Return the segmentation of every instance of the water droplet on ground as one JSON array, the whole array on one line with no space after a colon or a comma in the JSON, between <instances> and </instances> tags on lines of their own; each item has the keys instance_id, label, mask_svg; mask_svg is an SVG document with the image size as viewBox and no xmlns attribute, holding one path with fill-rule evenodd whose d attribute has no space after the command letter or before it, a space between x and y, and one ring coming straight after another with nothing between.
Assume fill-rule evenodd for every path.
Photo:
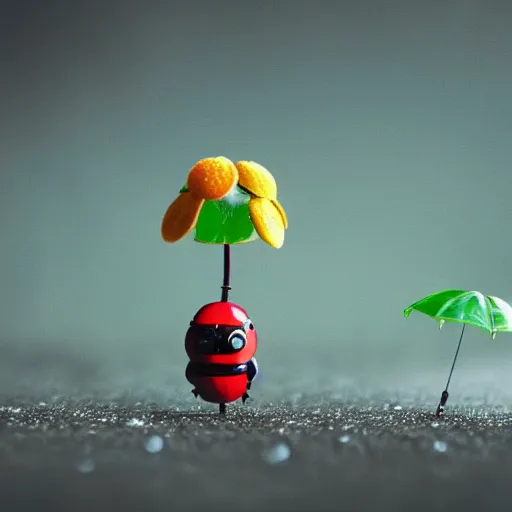
<instances>
[{"instance_id":1,"label":"water droplet on ground","mask_svg":"<svg viewBox=\"0 0 512 512\"><path fill-rule=\"evenodd\" d=\"M145 446L146 450L150 453L156 453L160 452L163 448L164 444L164 440L159 436L156 435L151 437L146 441Z\"/></svg>"},{"instance_id":2,"label":"water droplet on ground","mask_svg":"<svg viewBox=\"0 0 512 512\"><path fill-rule=\"evenodd\" d=\"M434 451L441 453L443 453L447 451L448 445L443 441L436 440L433 444L433 447Z\"/></svg>"},{"instance_id":3,"label":"water droplet on ground","mask_svg":"<svg viewBox=\"0 0 512 512\"><path fill-rule=\"evenodd\" d=\"M144 421L141 420L136 418L131 418L126 424L127 426L132 427L140 427L144 426Z\"/></svg>"},{"instance_id":4,"label":"water droplet on ground","mask_svg":"<svg viewBox=\"0 0 512 512\"><path fill-rule=\"evenodd\" d=\"M291 454L291 449L287 444L283 443L280 443L265 451L263 455L263 459L269 464L279 464L284 462L288 460Z\"/></svg>"},{"instance_id":5,"label":"water droplet on ground","mask_svg":"<svg viewBox=\"0 0 512 512\"><path fill-rule=\"evenodd\" d=\"M95 464L93 460L91 459L85 459L85 460L78 464L77 469L80 473L87 474L92 472L95 468Z\"/></svg>"}]
</instances>

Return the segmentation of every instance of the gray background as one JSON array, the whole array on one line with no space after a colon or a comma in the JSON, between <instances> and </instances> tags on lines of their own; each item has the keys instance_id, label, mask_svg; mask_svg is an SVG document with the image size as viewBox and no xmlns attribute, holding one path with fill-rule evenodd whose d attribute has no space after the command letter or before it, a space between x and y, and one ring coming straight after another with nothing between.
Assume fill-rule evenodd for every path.
<instances>
[{"instance_id":1,"label":"gray background","mask_svg":"<svg viewBox=\"0 0 512 512\"><path fill-rule=\"evenodd\" d=\"M112 396L130 393L172 401L176 393L188 393L183 335L193 314L204 303L220 298L222 250L185 239L174 245L164 244L159 233L161 216L183 184L190 166L203 157L221 155L260 162L274 174L290 223L284 246L279 252L260 241L233 249L233 300L249 310L260 336L261 379L253 394L264 400L274 394L353 385L366 390L442 390L460 328L447 325L440 334L434 322L418 315L404 321L402 309L427 294L445 288L475 289L512 300L509 270L512 107L511 3L487 0L441 1L247 2L189 0L185 2L0 2L0 390L3 395L28 392ZM508 401L507 359L512 355L512 339L504 334L492 342L482 333L469 329L452 388L453 396L490 388L496 401Z\"/></svg>"}]
</instances>

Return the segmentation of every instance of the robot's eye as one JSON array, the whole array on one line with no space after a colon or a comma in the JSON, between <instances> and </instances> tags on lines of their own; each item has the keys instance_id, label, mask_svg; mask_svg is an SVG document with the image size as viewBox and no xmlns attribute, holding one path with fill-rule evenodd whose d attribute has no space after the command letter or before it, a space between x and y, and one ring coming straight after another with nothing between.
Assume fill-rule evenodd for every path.
<instances>
[{"instance_id":1,"label":"robot's eye","mask_svg":"<svg viewBox=\"0 0 512 512\"><path fill-rule=\"evenodd\" d=\"M233 332L229 339L229 342L233 350L239 350L243 348L245 346L246 340L245 334L241 331L238 330Z\"/></svg>"},{"instance_id":2,"label":"robot's eye","mask_svg":"<svg viewBox=\"0 0 512 512\"><path fill-rule=\"evenodd\" d=\"M230 342L233 348L233 349L237 350L241 349L244 345L245 342L244 341L241 337L237 336L233 336L235 337L231 338Z\"/></svg>"},{"instance_id":3,"label":"robot's eye","mask_svg":"<svg viewBox=\"0 0 512 512\"><path fill-rule=\"evenodd\" d=\"M249 330L254 330L254 326L250 319L248 319L244 322L243 326L243 330L246 332Z\"/></svg>"}]
</instances>

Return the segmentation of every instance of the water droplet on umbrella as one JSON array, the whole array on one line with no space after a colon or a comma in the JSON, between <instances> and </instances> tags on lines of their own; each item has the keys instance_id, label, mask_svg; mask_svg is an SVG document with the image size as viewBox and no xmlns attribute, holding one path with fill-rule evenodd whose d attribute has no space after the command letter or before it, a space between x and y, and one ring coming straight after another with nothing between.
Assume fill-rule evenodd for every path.
<instances>
[{"instance_id":1,"label":"water droplet on umbrella","mask_svg":"<svg viewBox=\"0 0 512 512\"><path fill-rule=\"evenodd\" d=\"M84 473L85 474L91 473L95 468L95 464L93 460L91 459L86 459L79 464L78 463L77 469L80 473Z\"/></svg>"},{"instance_id":2,"label":"water droplet on umbrella","mask_svg":"<svg viewBox=\"0 0 512 512\"><path fill-rule=\"evenodd\" d=\"M433 449L437 452L442 453L446 452L448 447L447 443L437 440L433 443Z\"/></svg>"},{"instance_id":3,"label":"water droplet on umbrella","mask_svg":"<svg viewBox=\"0 0 512 512\"><path fill-rule=\"evenodd\" d=\"M269 464L279 464L284 462L289 459L291 453L291 449L287 444L283 443L279 443L263 453L263 459Z\"/></svg>"},{"instance_id":4,"label":"water droplet on umbrella","mask_svg":"<svg viewBox=\"0 0 512 512\"><path fill-rule=\"evenodd\" d=\"M150 453L156 453L160 452L163 448L164 444L164 440L159 436L154 435L146 441L145 446L146 450Z\"/></svg>"}]
</instances>

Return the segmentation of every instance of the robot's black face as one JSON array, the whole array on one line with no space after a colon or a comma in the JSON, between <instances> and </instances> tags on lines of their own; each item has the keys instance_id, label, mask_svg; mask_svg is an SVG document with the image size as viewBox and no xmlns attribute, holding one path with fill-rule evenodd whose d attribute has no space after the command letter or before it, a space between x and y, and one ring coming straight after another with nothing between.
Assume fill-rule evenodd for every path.
<instances>
[{"instance_id":1,"label":"robot's black face","mask_svg":"<svg viewBox=\"0 0 512 512\"><path fill-rule=\"evenodd\" d=\"M204 354L231 354L242 350L245 346L247 341L244 326L237 327L233 326L205 325L191 323L190 329L193 330L193 335L196 340L198 351Z\"/></svg>"}]
</instances>

